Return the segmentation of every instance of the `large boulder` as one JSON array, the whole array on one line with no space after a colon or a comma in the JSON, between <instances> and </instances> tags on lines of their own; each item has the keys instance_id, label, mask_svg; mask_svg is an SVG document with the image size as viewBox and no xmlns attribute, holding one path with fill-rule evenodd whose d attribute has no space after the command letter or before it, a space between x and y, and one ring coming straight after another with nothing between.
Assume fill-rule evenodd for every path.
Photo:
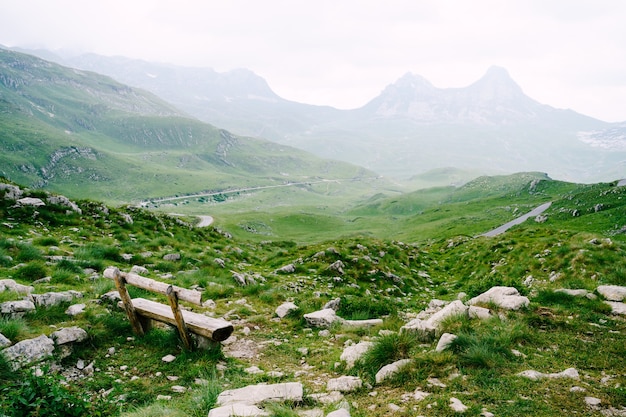
<instances>
[{"instance_id":1,"label":"large boulder","mask_svg":"<svg viewBox=\"0 0 626 417\"><path fill-rule=\"evenodd\" d=\"M511 310L517 310L523 307L527 307L530 302L528 298L520 295L517 289L513 287L495 286L482 294L469 300L468 304L472 305L477 304L487 304L492 303L504 309Z\"/></svg>"},{"instance_id":2,"label":"large boulder","mask_svg":"<svg viewBox=\"0 0 626 417\"><path fill-rule=\"evenodd\" d=\"M8 301L0 304L0 314L9 316L13 318L17 318L22 317L27 313L35 310L36 308L33 302L29 300L19 300L17 301Z\"/></svg>"},{"instance_id":3,"label":"large boulder","mask_svg":"<svg viewBox=\"0 0 626 417\"><path fill-rule=\"evenodd\" d=\"M425 342L431 342L435 337L436 333L436 329L429 321L416 318L406 324L401 328L401 332L406 332L410 333L415 334L418 340Z\"/></svg>"},{"instance_id":4,"label":"large boulder","mask_svg":"<svg viewBox=\"0 0 626 417\"><path fill-rule=\"evenodd\" d=\"M0 292L7 291L11 291L15 292L19 294L23 294L27 295L34 291L34 287L20 284L11 279L2 279L0 282Z\"/></svg>"},{"instance_id":5,"label":"large boulder","mask_svg":"<svg viewBox=\"0 0 626 417\"><path fill-rule=\"evenodd\" d=\"M53 196L49 196L46 200L49 204L58 205L66 207L79 214L82 214L82 210L77 206L77 204L71 201L67 197L60 195Z\"/></svg>"},{"instance_id":6,"label":"large boulder","mask_svg":"<svg viewBox=\"0 0 626 417\"><path fill-rule=\"evenodd\" d=\"M2 348L11 345L11 341L7 338L1 333L0 334L0 348Z\"/></svg>"},{"instance_id":7,"label":"large boulder","mask_svg":"<svg viewBox=\"0 0 626 417\"><path fill-rule=\"evenodd\" d=\"M374 346L373 342L366 341L362 341L357 344L352 345L345 348L340 357L340 360L346 362L346 368L351 369L358 360L370 349Z\"/></svg>"},{"instance_id":8,"label":"large boulder","mask_svg":"<svg viewBox=\"0 0 626 417\"><path fill-rule=\"evenodd\" d=\"M37 198L30 197L26 197L16 200L17 204L21 206L33 206L37 207L41 206L45 206L45 204L41 199Z\"/></svg>"},{"instance_id":9,"label":"large boulder","mask_svg":"<svg viewBox=\"0 0 626 417\"><path fill-rule=\"evenodd\" d=\"M438 329L442 322L451 317L460 316L468 317L468 307L463 304L460 300L455 300L447 305L426 320L434 327Z\"/></svg>"},{"instance_id":10,"label":"large boulder","mask_svg":"<svg viewBox=\"0 0 626 417\"><path fill-rule=\"evenodd\" d=\"M597 287L597 292L605 298L605 300L618 302L623 301L626 297L626 287L622 286L612 285L602 285Z\"/></svg>"},{"instance_id":11,"label":"large boulder","mask_svg":"<svg viewBox=\"0 0 626 417\"><path fill-rule=\"evenodd\" d=\"M327 385L326 387L327 391L350 392L356 391L362 387L362 381L359 377L353 376L343 376L327 380Z\"/></svg>"},{"instance_id":12,"label":"large boulder","mask_svg":"<svg viewBox=\"0 0 626 417\"><path fill-rule=\"evenodd\" d=\"M408 365L412 361L409 359L402 359L387 365L383 366L377 373L375 377L376 383L378 384L387 379L391 377L400 371L404 367Z\"/></svg>"},{"instance_id":13,"label":"large boulder","mask_svg":"<svg viewBox=\"0 0 626 417\"><path fill-rule=\"evenodd\" d=\"M290 313L297 310L299 308L298 307L295 303L291 302L285 302L276 308L275 312L276 314L279 318L283 318L285 317Z\"/></svg>"},{"instance_id":14,"label":"large boulder","mask_svg":"<svg viewBox=\"0 0 626 417\"><path fill-rule=\"evenodd\" d=\"M83 329L74 325L73 327L65 328L60 329L52 333L50 337L55 341L56 345L61 345L69 343L80 342L85 341L88 337L87 332Z\"/></svg>"},{"instance_id":15,"label":"large boulder","mask_svg":"<svg viewBox=\"0 0 626 417\"><path fill-rule=\"evenodd\" d=\"M37 306L47 307L59 305L64 302L71 302L75 298L82 298L83 294L80 292L72 290L61 292L50 292L42 294L31 294L31 297Z\"/></svg>"},{"instance_id":16,"label":"large boulder","mask_svg":"<svg viewBox=\"0 0 626 417\"><path fill-rule=\"evenodd\" d=\"M320 310L310 313L304 315L305 319L310 326L317 327L326 328L330 327L333 323L338 321L342 323L343 319L336 315L335 310L329 308Z\"/></svg>"},{"instance_id":17,"label":"large boulder","mask_svg":"<svg viewBox=\"0 0 626 417\"><path fill-rule=\"evenodd\" d=\"M221 406L239 403L253 405L257 405L267 401L293 401L298 402L302 401L303 395L303 387L301 383L297 382L273 384L268 385L264 384L252 385L237 389L227 390L218 395L216 405Z\"/></svg>"},{"instance_id":18,"label":"large boulder","mask_svg":"<svg viewBox=\"0 0 626 417\"><path fill-rule=\"evenodd\" d=\"M13 370L16 370L23 366L45 359L47 357L51 356L54 350L54 341L43 334L37 338L24 340L15 344L5 349L1 352L9 363Z\"/></svg>"},{"instance_id":19,"label":"large boulder","mask_svg":"<svg viewBox=\"0 0 626 417\"><path fill-rule=\"evenodd\" d=\"M4 190L4 198L6 199L15 200L20 199L23 195L23 191L17 186L12 185L10 184L0 183L0 190Z\"/></svg>"}]
</instances>

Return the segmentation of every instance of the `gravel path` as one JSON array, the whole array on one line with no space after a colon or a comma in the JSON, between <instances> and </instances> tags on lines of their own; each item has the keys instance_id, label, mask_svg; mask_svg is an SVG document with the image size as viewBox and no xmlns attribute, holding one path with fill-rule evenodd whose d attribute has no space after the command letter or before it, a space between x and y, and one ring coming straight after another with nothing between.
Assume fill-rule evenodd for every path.
<instances>
[{"instance_id":1,"label":"gravel path","mask_svg":"<svg viewBox=\"0 0 626 417\"><path fill-rule=\"evenodd\" d=\"M505 232L510 228L514 226L522 223L531 217L536 217L542 213L551 206L552 202L548 202L534 209L528 213L517 218L497 228L478 236L492 237L496 236Z\"/></svg>"}]
</instances>

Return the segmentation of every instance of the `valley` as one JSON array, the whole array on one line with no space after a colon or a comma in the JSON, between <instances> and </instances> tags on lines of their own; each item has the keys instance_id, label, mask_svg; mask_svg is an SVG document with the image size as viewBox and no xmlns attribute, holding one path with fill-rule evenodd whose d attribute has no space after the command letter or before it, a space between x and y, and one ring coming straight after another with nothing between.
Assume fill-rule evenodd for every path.
<instances>
[{"instance_id":1,"label":"valley","mask_svg":"<svg viewBox=\"0 0 626 417\"><path fill-rule=\"evenodd\" d=\"M570 111L551 108L526 97L504 69L495 67L468 88L440 89L414 74L407 74L362 108L348 111L288 102L275 95L263 80L246 70L226 74L91 56L93 67L76 69L0 47L0 416L32 416L214 417L244 415L285 417L468 416L626 415L626 189L620 124L608 124ZM191 291L202 303L179 302L184 310L233 323L233 336L215 345L196 338L197 349L188 350L175 327L156 322L143 336L134 332L114 282L104 272L111 267ZM167 305L172 298L129 286L129 295ZM129 80L115 80L88 70L108 68L109 75L119 77L123 65ZM574 138L582 130L590 132L584 142ZM172 85L162 80L186 80Z\"/></svg>"}]
</instances>

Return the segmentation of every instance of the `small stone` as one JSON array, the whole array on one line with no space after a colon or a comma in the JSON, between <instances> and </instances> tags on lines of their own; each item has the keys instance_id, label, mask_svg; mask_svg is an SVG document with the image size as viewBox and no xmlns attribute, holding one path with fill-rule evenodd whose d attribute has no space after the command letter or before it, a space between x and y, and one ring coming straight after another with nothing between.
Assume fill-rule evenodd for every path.
<instances>
[{"instance_id":1,"label":"small stone","mask_svg":"<svg viewBox=\"0 0 626 417\"><path fill-rule=\"evenodd\" d=\"M110 356L114 355L116 351L115 348L116 347L110 347L107 352Z\"/></svg>"},{"instance_id":2,"label":"small stone","mask_svg":"<svg viewBox=\"0 0 626 417\"><path fill-rule=\"evenodd\" d=\"M170 375L166 377L167 379L168 380L174 382L172 381L176 381L180 378L178 376L174 376Z\"/></svg>"},{"instance_id":3,"label":"small stone","mask_svg":"<svg viewBox=\"0 0 626 417\"><path fill-rule=\"evenodd\" d=\"M577 392L581 393L586 392L586 389L582 387L578 386L572 386L569 391L573 393Z\"/></svg>"},{"instance_id":4,"label":"small stone","mask_svg":"<svg viewBox=\"0 0 626 417\"><path fill-rule=\"evenodd\" d=\"M169 354L165 356L162 359L163 362L169 363L173 362L176 358L176 356Z\"/></svg>"},{"instance_id":5,"label":"small stone","mask_svg":"<svg viewBox=\"0 0 626 417\"><path fill-rule=\"evenodd\" d=\"M468 407L463 404L460 400L454 397L453 396L450 400L450 407L453 411L457 412L462 413L468 410Z\"/></svg>"},{"instance_id":6,"label":"small stone","mask_svg":"<svg viewBox=\"0 0 626 417\"><path fill-rule=\"evenodd\" d=\"M186 388L182 386L178 385L176 385L171 387L171 390L176 393L184 393L186 390Z\"/></svg>"},{"instance_id":7,"label":"small stone","mask_svg":"<svg viewBox=\"0 0 626 417\"><path fill-rule=\"evenodd\" d=\"M157 401L170 401L172 398L172 396L170 395L158 395L157 397Z\"/></svg>"},{"instance_id":8,"label":"small stone","mask_svg":"<svg viewBox=\"0 0 626 417\"><path fill-rule=\"evenodd\" d=\"M591 408L595 408L599 407L601 403L601 399L593 397L587 396L589 397L585 397L585 402L587 406Z\"/></svg>"}]
</instances>

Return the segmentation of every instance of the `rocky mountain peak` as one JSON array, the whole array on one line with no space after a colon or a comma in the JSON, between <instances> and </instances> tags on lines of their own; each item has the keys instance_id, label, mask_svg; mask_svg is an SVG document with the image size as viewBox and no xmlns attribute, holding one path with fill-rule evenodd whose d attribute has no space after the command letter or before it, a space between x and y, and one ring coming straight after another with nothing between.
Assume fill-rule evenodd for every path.
<instances>
[{"instance_id":1,"label":"rocky mountain peak","mask_svg":"<svg viewBox=\"0 0 626 417\"><path fill-rule=\"evenodd\" d=\"M470 92L477 95L479 99L501 101L524 97L525 96L518 84L513 80L506 69L498 66L491 66L487 71L483 77L468 87Z\"/></svg>"}]
</instances>

